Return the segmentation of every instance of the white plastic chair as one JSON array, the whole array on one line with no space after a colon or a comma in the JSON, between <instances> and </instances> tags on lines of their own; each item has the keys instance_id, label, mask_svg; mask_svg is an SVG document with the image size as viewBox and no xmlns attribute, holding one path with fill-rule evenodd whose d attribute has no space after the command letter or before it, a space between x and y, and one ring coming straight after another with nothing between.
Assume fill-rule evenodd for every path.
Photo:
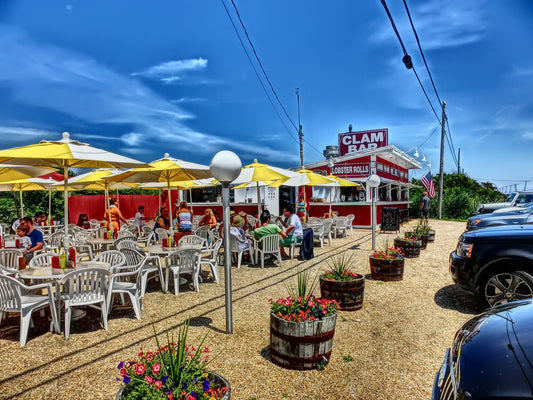
<instances>
[{"instance_id":1,"label":"white plastic chair","mask_svg":"<svg viewBox=\"0 0 533 400\"><path fill-rule=\"evenodd\" d=\"M64 333L67 340L70 335L70 327L72 315L72 307L85 306L90 306L101 310L102 319L105 330L108 330L107 316L108 314L108 286L111 278L111 274L107 269L99 267L93 267L89 268L83 268L77 269L66 274L60 281L61 292L59 297L65 308L65 326Z\"/></svg>"},{"instance_id":2,"label":"white plastic chair","mask_svg":"<svg viewBox=\"0 0 533 400\"><path fill-rule=\"evenodd\" d=\"M207 248L207 240L200 236L196 235L186 235L179 239L178 246L179 247L183 245L193 245L198 246L201 248Z\"/></svg>"},{"instance_id":3,"label":"white plastic chair","mask_svg":"<svg viewBox=\"0 0 533 400\"><path fill-rule=\"evenodd\" d=\"M240 248L239 244L244 243L239 240L239 238L232 234L230 234L231 253L237 253L237 268L240 268L241 264L242 256L244 253L248 251L252 264L255 264L254 253L252 244L248 240L245 244L248 246Z\"/></svg>"},{"instance_id":4,"label":"white plastic chair","mask_svg":"<svg viewBox=\"0 0 533 400\"><path fill-rule=\"evenodd\" d=\"M333 224L334 237L337 238L337 234L338 234L340 230L342 233L342 237L347 237L347 221L346 217L338 217L334 218L334 226Z\"/></svg>"},{"instance_id":5,"label":"white plastic chair","mask_svg":"<svg viewBox=\"0 0 533 400\"><path fill-rule=\"evenodd\" d=\"M217 239L208 249L204 251L200 260L200 270L203 265L209 265L213 274L214 279L217 284L219 283L218 258L219 252L223 241L222 239ZM206 252L208 255L207 257L205 256Z\"/></svg>"},{"instance_id":6,"label":"white plastic chair","mask_svg":"<svg viewBox=\"0 0 533 400\"><path fill-rule=\"evenodd\" d=\"M12 277L0 274L0 323L4 312L9 312L20 313L20 346L22 347L26 344L29 327L33 327L32 313L37 310L49 307L51 312L53 326L59 331L60 330L57 313L53 296L53 289L51 283L44 283L36 285L27 286L16 279ZM47 289L47 295L34 294L33 291Z\"/></svg>"},{"instance_id":7,"label":"white plastic chair","mask_svg":"<svg viewBox=\"0 0 533 400\"><path fill-rule=\"evenodd\" d=\"M332 243L332 229L333 219L329 218L328 218L324 220L324 235L328 237L328 244L331 245Z\"/></svg>"},{"instance_id":8,"label":"white plastic chair","mask_svg":"<svg viewBox=\"0 0 533 400\"><path fill-rule=\"evenodd\" d=\"M114 241L113 246L116 250L120 250L124 248L126 248L133 249L138 251L142 251L142 249L137 243L137 238L133 236L129 235L127 236L120 237Z\"/></svg>"},{"instance_id":9,"label":"white plastic chair","mask_svg":"<svg viewBox=\"0 0 533 400\"><path fill-rule=\"evenodd\" d=\"M104 262L110 264L110 269L114 267L120 267L126 265L126 257L121 251L115 250L110 250L99 253L93 260L95 262Z\"/></svg>"},{"instance_id":10,"label":"white plastic chair","mask_svg":"<svg viewBox=\"0 0 533 400\"><path fill-rule=\"evenodd\" d=\"M355 216L354 214L350 214L346 216L347 228L350 229L350 234L352 238L353 236L353 222L355 218Z\"/></svg>"},{"instance_id":11,"label":"white plastic chair","mask_svg":"<svg viewBox=\"0 0 533 400\"><path fill-rule=\"evenodd\" d=\"M113 301L113 294L117 293L123 297L123 294L128 294L130 298L137 319L141 320L142 300L143 291L142 286L142 281L143 265L142 263L131 269L130 265L120 266L115 266L111 268L111 279L109 287L108 296L109 312L111 312ZM127 260L127 254L130 252L135 252L135 250L127 249L122 250Z\"/></svg>"},{"instance_id":12,"label":"white plastic chair","mask_svg":"<svg viewBox=\"0 0 533 400\"><path fill-rule=\"evenodd\" d=\"M37 268L42 267L51 267L52 263L52 257L58 256L59 255L57 253L49 252L46 253L42 253L35 256L31 259L29 263L29 267Z\"/></svg>"},{"instance_id":13,"label":"white plastic chair","mask_svg":"<svg viewBox=\"0 0 533 400\"><path fill-rule=\"evenodd\" d=\"M166 290L165 280L163 276L163 272L160 258L157 256L144 255L140 252L134 249L125 248L120 251L126 256L126 263L123 267L128 267L129 270L133 270L140 266L142 267L142 286L141 297L144 297L146 290L148 280L159 276L162 290L164 293Z\"/></svg>"},{"instance_id":14,"label":"white plastic chair","mask_svg":"<svg viewBox=\"0 0 533 400\"><path fill-rule=\"evenodd\" d=\"M318 239L320 242L321 249L324 245L324 238L328 236L327 235L325 231L325 223L319 222L321 223L317 223L309 224L309 228L313 229L313 233L314 239Z\"/></svg>"},{"instance_id":15,"label":"white plastic chair","mask_svg":"<svg viewBox=\"0 0 533 400\"><path fill-rule=\"evenodd\" d=\"M256 259L258 259L258 253L262 254L261 255L261 268L264 268L264 258L265 254L272 254L276 255L281 268L282 264L280 245L280 236L277 234L273 234L264 236L258 240L257 245L255 250L256 252Z\"/></svg>"},{"instance_id":16,"label":"white plastic chair","mask_svg":"<svg viewBox=\"0 0 533 400\"><path fill-rule=\"evenodd\" d=\"M198 293L199 291L199 270L200 266L201 250L197 248L184 248L176 250L176 251L167 256L167 262L166 275L167 289L168 291L169 275L170 271L173 275L174 291L175 296L179 293L179 279L181 274L191 274L193 285Z\"/></svg>"},{"instance_id":17,"label":"white plastic chair","mask_svg":"<svg viewBox=\"0 0 533 400\"><path fill-rule=\"evenodd\" d=\"M168 239L169 235L169 231L165 229L161 228L157 228L155 229L156 241L159 243L163 242L162 241L162 239Z\"/></svg>"},{"instance_id":18,"label":"white plastic chair","mask_svg":"<svg viewBox=\"0 0 533 400\"><path fill-rule=\"evenodd\" d=\"M59 253L62 247L64 234L62 231L56 231L56 232L52 234L45 240L45 244L43 250L47 252L54 252Z\"/></svg>"},{"instance_id":19,"label":"white plastic chair","mask_svg":"<svg viewBox=\"0 0 533 400\"><path fill-rule=\"evenodd\" d=\"M18 250L10 249L0 249L0 265L11 273L16 273L19 269L19 261L21 257L23 257L22 253Z\"/></svg>"}]
</instances>

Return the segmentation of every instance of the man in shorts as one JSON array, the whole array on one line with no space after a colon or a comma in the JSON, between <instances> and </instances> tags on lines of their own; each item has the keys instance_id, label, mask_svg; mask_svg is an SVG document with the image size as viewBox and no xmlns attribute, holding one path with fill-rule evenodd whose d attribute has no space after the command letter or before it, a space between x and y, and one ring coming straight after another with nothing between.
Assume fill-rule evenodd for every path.
<instances>
[{"instance_id":1,"label":"man in shorts","mask_svg":"<svg viewBox=\"0 0 533 400\"><path fill-rule=\"evenodd\" d=\"M429 221L430 197L429 199L428 192L423 192L423 196L421 204L421 212L420 225L422 225L424 220L425 220L425 224L428 225Z\"/></svg>"},{"instance_id":2,"label":"man in shorts","mask_svg":"<svg viewBox=\"0 0 533 400\"><path fill-rule=\"evenodd\" d=\"M303 229L299 217L294 213L294 209L292 205L288 205L283 208L283 214L286 220L280 219L281 223L285 229L286 237L280 242L281 246L286 247L290 247L295 241L301 242L303 235ZM283 249L282 255L286 254Z\"/></svg>"}]
</instances>

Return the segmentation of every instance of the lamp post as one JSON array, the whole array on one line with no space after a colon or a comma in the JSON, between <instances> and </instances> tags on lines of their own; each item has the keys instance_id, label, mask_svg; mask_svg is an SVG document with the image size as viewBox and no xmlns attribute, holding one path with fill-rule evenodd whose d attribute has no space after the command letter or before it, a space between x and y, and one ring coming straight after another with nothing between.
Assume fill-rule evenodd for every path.
<instances>
[{"instance_id":1,"label":"lamp post","mask_svg":"<svg viewBox=\"0 0 533 400\"><path fill-rule=\"evenodd\" d=\"M372 236L372 250L374 251L376 250L375 243L376 218L376 204L375 206L376 188L380 185L381 179L377 174L372 174L367 181L368 186L372 189L371 193L372 201L371 214Z\"/></svg>"},{"instance_id":2,"label":"lamp post","mask_svg":"<svg viewBox=\"0 0 533 400\"><path fill-rule=\"evenodd\" d=\"M224 252L225 284L226 333L233 334L232 313L232 296L231 273L231 257L230 234L229 183L236 179L240 175L242 164L240 158L234 153L230 151L224 150L215 154L210 164L210 172L222 185L223 216Z\"/></svg>"}]
</instances>

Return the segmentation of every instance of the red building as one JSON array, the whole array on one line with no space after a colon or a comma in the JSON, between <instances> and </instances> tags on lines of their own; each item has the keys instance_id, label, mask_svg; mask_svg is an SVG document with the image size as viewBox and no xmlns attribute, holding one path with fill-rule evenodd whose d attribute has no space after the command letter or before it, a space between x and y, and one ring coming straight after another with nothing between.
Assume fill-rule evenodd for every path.
<instances>
[{"instance_id":1,"label":"red building","mask_svg":"<svg viewBox=\"0 0 533 400\"><path fill-rule=\"evenodd\" d=\"M306 198L310 200L310 212L312 216L322 216L330 211L330 202L332 211L342 215L355 214L354 226L361 227L371 227L371 191L367 184L368 177L374 173L380 177L381 182L378 188L376 201L377 211L377 223L381 224L381 212L383 207L394 207L400 209L400 216L406 216L409 205L409 188L413 186L409 181L409 169L421 169L421 164L405 152L392 145L388 145L388 129L382 129L370 131L355 132L339 133L339 146L328 146L324 152L326 159L305 165L306 168L325 175L332 174L350 181L361 184L361 186L336 188L324 187L306 187Z\"/></svg>"}]
</instances>

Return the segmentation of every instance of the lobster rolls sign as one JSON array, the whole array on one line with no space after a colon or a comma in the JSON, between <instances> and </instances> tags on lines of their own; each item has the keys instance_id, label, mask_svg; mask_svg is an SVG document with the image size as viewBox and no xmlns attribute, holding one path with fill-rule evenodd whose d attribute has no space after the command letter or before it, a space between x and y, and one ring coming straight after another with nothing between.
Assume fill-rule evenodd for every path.
<instances>
[{"instance_id":1,"label":"lobster rolls sign","mask_svg":"<svg viewBox=\"0 0 533 400\"><path fill-rule=\"evenodd\" d=\"M369 149L374 149L387 146L388 144L388 128L374 130L351 132L339 134L339 155L341 156L347 154Z\"/></svg>"}]
</instances>

